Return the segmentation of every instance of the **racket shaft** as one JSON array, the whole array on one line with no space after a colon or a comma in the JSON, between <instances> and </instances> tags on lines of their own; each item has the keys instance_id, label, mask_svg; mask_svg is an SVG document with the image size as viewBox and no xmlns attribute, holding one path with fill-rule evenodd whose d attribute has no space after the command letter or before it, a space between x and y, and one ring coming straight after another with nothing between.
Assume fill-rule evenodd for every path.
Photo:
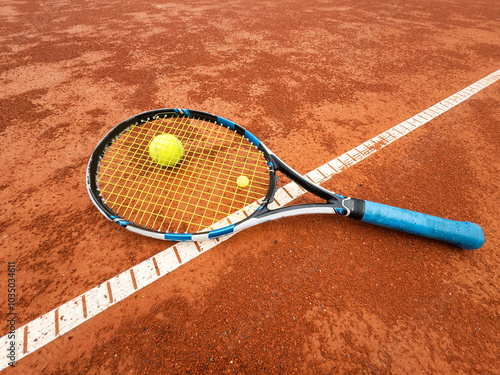
<instances>
[{"instance_id":1,"label":"racket shaft","mask_svg":"<svg viewBox=\"0 0 500 375\"><path fill-rule=\"evenodd\" d=\"M482 228L473 223L455 221L428 215L368 201L365 201L365 211L361 221L429 238L450 243L459 247L470 250L480 248L483 244L485 240Z\"/></svg>"}]
</instances>

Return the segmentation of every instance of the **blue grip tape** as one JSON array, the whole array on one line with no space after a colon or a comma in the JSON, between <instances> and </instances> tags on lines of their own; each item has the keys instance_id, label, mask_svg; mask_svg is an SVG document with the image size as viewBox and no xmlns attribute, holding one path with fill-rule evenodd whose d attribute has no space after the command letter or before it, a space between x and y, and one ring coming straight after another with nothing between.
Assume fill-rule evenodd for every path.
<instances>
[{"instance_id":1,"label":"blue grip tape","mask_svg":"<svg viewBox=\"0 0 500 375\"><path fill-rule=\"evenodd\" d=\"M459 247L470 250L477 249L481 247L485 241L484 234L482 228L473 223L455 221L441 218L373 202L365 201L365 212L361 221L425 237L450 243Z\"/></svg>"}]
</instances>

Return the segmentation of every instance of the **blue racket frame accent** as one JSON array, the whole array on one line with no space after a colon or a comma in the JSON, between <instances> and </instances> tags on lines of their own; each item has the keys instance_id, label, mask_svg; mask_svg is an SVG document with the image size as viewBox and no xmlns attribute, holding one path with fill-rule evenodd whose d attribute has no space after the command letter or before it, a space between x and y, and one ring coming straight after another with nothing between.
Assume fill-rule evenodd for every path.
<instances>
[{"instance_id":1,"label":"blue racket frame accent","mask_svg":"<svg viewBox=\"0 0 500 375\"><path fill-rule=\"evenodd\" d=\"M259 147L260 143L261 143L260 140L251 133L249 131L245 130L244 137L248 139L253 144L257 147Z\"/></svg>"},{"instance_id":2,"label":"blue racket frame accent","mask_svg":"<svg viewBox=\"0 0 500 375\"><path fill-rule=\"evenodd\" d=\"M178 241L191 241L193 235L189 233L184 234L176 233L164 233L163 236L165 240Z\"/></svg>"},{"instance_id":3,"label":"blue racket frame accent","mask_svg":"<svg viewBox=\"0 0 500 375\"><path fill-rule=\"evenodd\" d=\"M118 224L123 227L126 227L131 224L131 223L117 216L111 216L110 219Z\"/></svg>"},{"instance_id":4,"label":"blue racket frame accent","mask_svg":"<svg viewBox=\"0 0 500 375\"><path fill-rule=\"evenodd\" d=\"M208 237L211 238L209 239L219 237L224 235L232 233L234 231L235 225L229 225L231 226L224 227L219 229L213 230L208 233Z\"/></svg>"},{"instance_id":5,"label":"blue racket frame accent","mask_svg":"<svg viewBox=\"0 0 500 375\"><path fill-rule=\"evenodd\" d=\"M221 117L217 117L217 122L221 125L234 131L235 129L235 123L231 121Z\"/></svg>"}]
</instances>

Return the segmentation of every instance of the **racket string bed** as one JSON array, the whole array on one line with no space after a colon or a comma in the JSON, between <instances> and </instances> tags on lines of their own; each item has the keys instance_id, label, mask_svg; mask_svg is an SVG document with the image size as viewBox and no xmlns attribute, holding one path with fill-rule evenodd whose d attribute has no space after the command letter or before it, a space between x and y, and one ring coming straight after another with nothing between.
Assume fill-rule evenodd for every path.
<instances>
[{"instance_id":1,"label":"racket string bed","mask_svg":"<svg viewBox=\"0 0 500 375\"><path fill-rule=\"evenodd\" d=\"M163 232L198 232L265 195L269 184L269 172L263 155L249 141L224 127L193 118L164 118L160 116L136 126L132 126L120 135L108 149L102 158L99 168L99 189L104 199L119 216L142 227ZM150 159L147 151L149 142L154 136L162 133L168 133L177 137L184 145L186 151L183 160L173 168L160 167ZM236 177L241 174L250 177L251 185L245 189L238 189L235 184Z\"/></svg>"}]
</instances>

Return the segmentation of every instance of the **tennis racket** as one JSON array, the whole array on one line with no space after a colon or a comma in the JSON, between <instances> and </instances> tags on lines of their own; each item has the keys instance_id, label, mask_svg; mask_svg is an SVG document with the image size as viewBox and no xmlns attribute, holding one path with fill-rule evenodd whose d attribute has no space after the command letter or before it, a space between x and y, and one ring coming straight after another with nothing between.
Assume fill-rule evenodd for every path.
<instances>
[{"instance_id":1,"label":"tennis racket","mask_svg":"<svg viewBox=\"0 0 500 375\"><path fill-rule=\"evenodd\" d=\"M119 123L98 144L90 159L87 170L87 189L93 202L102 214L110 220L133 232L159 239L179 241L202 241L237 232L264 222L294 215L323 213L341 215L373 224L449 243L465 249L478 249L485 242L482 228L472 223L454 221L368 201L347 197L328 191L305 178L288 166L265 146L258 138L236 123L212 114L186 109L160 109L139 114ZM275 209L268 208L277 190L278 170L305 190L323 199L325 203L293 205ZM148 150L153 138L162 134L174 135L183 145L182 158L174 166L163 166L155 162ZM247 184L236 183L241 176L246 177Z\"/></svg>"}]
</instances>

